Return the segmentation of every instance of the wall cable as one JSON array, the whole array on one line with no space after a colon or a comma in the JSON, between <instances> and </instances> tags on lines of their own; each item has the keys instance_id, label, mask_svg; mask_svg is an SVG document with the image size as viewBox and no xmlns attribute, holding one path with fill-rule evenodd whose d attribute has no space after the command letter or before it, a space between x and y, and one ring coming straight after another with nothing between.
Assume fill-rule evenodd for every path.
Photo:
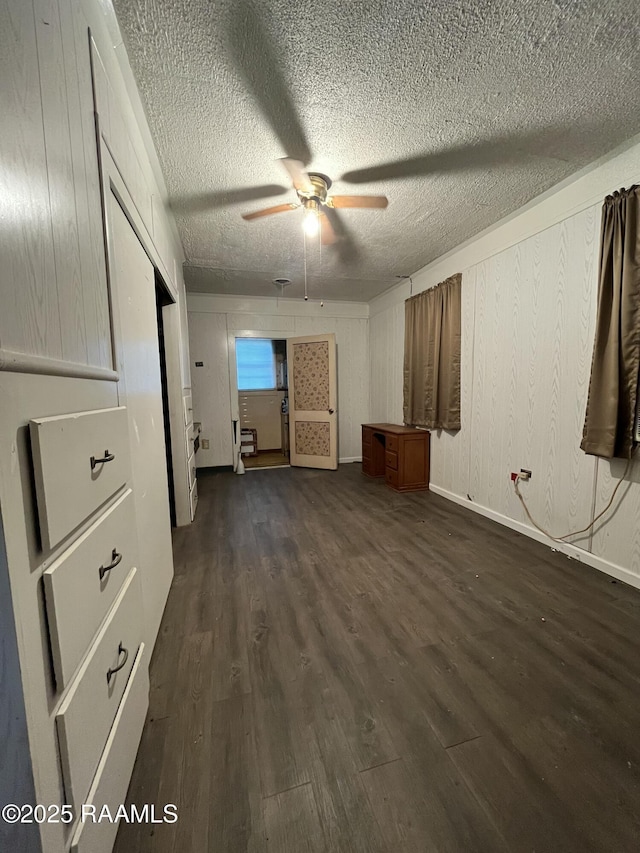
<instances>
[{"instance_id":1,"label":"wall cable","mask_svg":"<svg viewBox=\"0 0 640 853\"><path fill-rule=\"evenodd\" d=\"M555 542L564 542L570 538L589 531L595 524L610 508L620 487L624 481L630 469L637 447L636 446L628 460L623 473L615 487L607 504L602 511L597 514L587 526L579 530L568 533L561 536L554 536L534 520L519 489L518 483L522 478L518 474L514 480L514 489L517 496L524 509L527 517L534 527Z\"/></svg>"}]
</instances>

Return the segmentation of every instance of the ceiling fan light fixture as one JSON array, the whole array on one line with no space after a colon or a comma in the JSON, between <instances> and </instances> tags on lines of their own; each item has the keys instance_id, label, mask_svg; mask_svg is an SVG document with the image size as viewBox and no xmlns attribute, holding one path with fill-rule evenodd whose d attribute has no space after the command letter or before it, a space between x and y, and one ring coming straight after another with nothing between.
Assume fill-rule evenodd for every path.
<instances>
[{"instance_id":1,"label":"ceiling fan light fixture","mask_svg":"<svg viewBox=\"0 0 640 853\"><path fill-rule=\"evenodd\" d=\"M310 199L305 202L305 210L303 218L303 229L306 235L310 237L314 237L318 234L320 229L318 204L315 199Z\"/></svg>"}]
</instances>

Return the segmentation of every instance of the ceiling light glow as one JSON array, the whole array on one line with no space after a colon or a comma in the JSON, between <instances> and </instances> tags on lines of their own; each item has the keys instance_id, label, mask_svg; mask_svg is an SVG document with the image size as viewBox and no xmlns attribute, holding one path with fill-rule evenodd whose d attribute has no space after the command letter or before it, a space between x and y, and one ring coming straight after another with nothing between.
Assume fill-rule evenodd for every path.
<instances>
[{"instance_id":1,"label":"ceiling light glow","mask_svg":"<svg viewBox=\"0 0 640 853\"><path fill-rule=\"evenodd\" d=\"M303 229L307 236L312 237L317 236L319 229L319 222L317 210L310 208L305 211L303 219Z\"/></svg>"}]
</instances>

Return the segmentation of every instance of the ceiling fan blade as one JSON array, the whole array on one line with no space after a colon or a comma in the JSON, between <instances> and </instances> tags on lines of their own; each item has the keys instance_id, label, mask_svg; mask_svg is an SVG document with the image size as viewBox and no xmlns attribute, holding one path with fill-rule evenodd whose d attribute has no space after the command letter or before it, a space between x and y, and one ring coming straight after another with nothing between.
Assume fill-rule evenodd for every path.
<instances>
[{"instance_id":1,"label":"ceiling fan blade","mask_svg":"<svg viewBox=\"0 0 640 853\"><path fill-rule=\"evenodd\" d=\"M322 245L331 245L335 243L337 239L334 229L328 217L324 212L319 215L321 234L321 241Z\"/></svg>"},{"instance_id":2,"label":"ceiling fan blade","mask_svg":"<svg viewBox=\"0 0 640 853\"><path fill-rule=\"evenodd\" d=\"M242 218L248 221L266 216L299 208L301 205L294 203L286 203L267 208L247 214L243 214Z\"/></svg>"},{"instance_id":3,"label":"ceiling fan blade","mask_svg":"<svg viewBox=\"0 0 640 853\"><path fill-rule=\"evenodd\" d=\"M259 17L254 10L251 0L235 0L229 5L231 14L227 43L235 66L264 116L279 140L286 154L305 163L311 162L311 155L304 131L292 99L289 86L284 76L279 57L283 54L273 43Z\"/></svg>"},{"instance_id":4,"label":"ceiling fan blade","mask_svg":"<svg viewBox=\"0 0 640 853\"><path fill-rule=\"evenodd\" d=\"M288 173L295 189L305 193L313 192L313 188L311 182L302 162L291 158L281 158L280 161Z\"/></svg>"},{"instance_id":5,"label":"ceiling fan blade","mask_svg":"<svg viewBox=\"0 0 640 853\"><path fill-rule=\"evenodd\" d=\"M332 207L339 209L344 208L386 208L388 205L388 199L384 196L361 196L340 195L336 196L332 196L327 200L327 204Z\"/></svg>"}]
</instances>

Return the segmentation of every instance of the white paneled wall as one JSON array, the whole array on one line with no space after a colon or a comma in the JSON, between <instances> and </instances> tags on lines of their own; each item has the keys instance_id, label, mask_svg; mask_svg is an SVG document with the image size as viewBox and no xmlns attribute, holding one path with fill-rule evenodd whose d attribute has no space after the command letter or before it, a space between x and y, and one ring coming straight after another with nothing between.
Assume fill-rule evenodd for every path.
<instances>
[{"instance_id":1,"label":"white paneled wall","mask_svg":"<svg viewBox=\"0 0 640 853\"><path fill-rule=\"evenodd\" d=\"M197 467L212 467L232 464L233 446L229 384L229 371L227 318L225 314L205 313L188 313L190 341L193 407L194 420L202 424L201 445L196 457ZM202 447L202 440L209 441L209 450ZM194 367L195 362L203 362L203 367Z\"/></svg>"},{"instance_id":2,"label":"white paneled wall","mask_svg":"<svg viewBox=\"0 0 640 853\"><path fill-rule=\"evenodd\" d=\"M371 422L376 423L384 422L403 423L403 384L402 371L404 340L404 304L400 302L386 311L370 318L371 397ZM400 365L400 375L398 375L398 365Z\"/></svg>"},{"instance_id":3,"label":"white paneled wall","mask_svg":"<svg viewBox=\"0 0 640 853\"><path fill-rule=\"evenodd\" d=\"M579 448L588 384L595 309L590 283L595 280L596 211L592 208L479 264L467 281L468 291L475 290L476 310L470 417L470 468L468 491L474 501L522 522L526 521L508 476L523 467L534 471L532 482L522 486L532 513L541 525L558 535L584 526L590 515L595 465Z\"/></svg>"},{"instance_id":4,"label":"white paneled wall","mask_svg":"<svg viewBox=\"0 0 640 853\"><path fill-rule=\"evenodd\" d=\"M368 306L355 303L326 303L323 310L318 305L288 300L239 300L190 293L188 300L192 385L195 420L202 422L201 440L210 440L210 450L201 449L197 454L198 467L231 465L233 461L228 342L229 332L262 332L268 337L283 338L332 332L336 334L338 367L339 457L343 462L361 458L361 424L369 419L369 355ZM194 367L196 361L203 361L203 367Z\"/></svg>"},{"instance_id":5,"label":"white paneled wall","mask_svg":"<svg viewBox=\"0 0 640 853\"><path fill-rule=\"evenodd\" d=\"M596 526L594 532L578 535L566 546L557 545L534 530L516 496L508 474L521 468L533 470L532 482L520 484L530 510L537 522L557 536L585 527L595 512L605 507L626 466L623 461L596 460L580 451L595 325L601 200L594 203L593 188L604 194L637 179L640 145L594 168L588 181L584 175L550 195L413 276L415 293L457 272L463 272L462 327L462 428L458 433L432 432L431 482L433 489L640 587L640 462L636 462L616 498L617 509ZM404 300L410 295L407 283L371 302L370 332L372 420L401 422L404 327Z\"/></svg>"},{"instance_id":6,"label":"white paneled wall","mask_svg":"<svg viewBox=\"0 0 640 853\"><path fill-rule=\"evenodd\" d=\"M627 476L628 483L621 484L616 501L620 505L616 512L607 514L607 524L597 523L592 540L591 550L594 555L604 560L609 561L628 570L634 578L640 579L640 461L636 461L630 475ZM621 460L598 460L595 512L601 511L607 504L613 489L624 471L625 463Z\"/></svg>"}]
</instances>

